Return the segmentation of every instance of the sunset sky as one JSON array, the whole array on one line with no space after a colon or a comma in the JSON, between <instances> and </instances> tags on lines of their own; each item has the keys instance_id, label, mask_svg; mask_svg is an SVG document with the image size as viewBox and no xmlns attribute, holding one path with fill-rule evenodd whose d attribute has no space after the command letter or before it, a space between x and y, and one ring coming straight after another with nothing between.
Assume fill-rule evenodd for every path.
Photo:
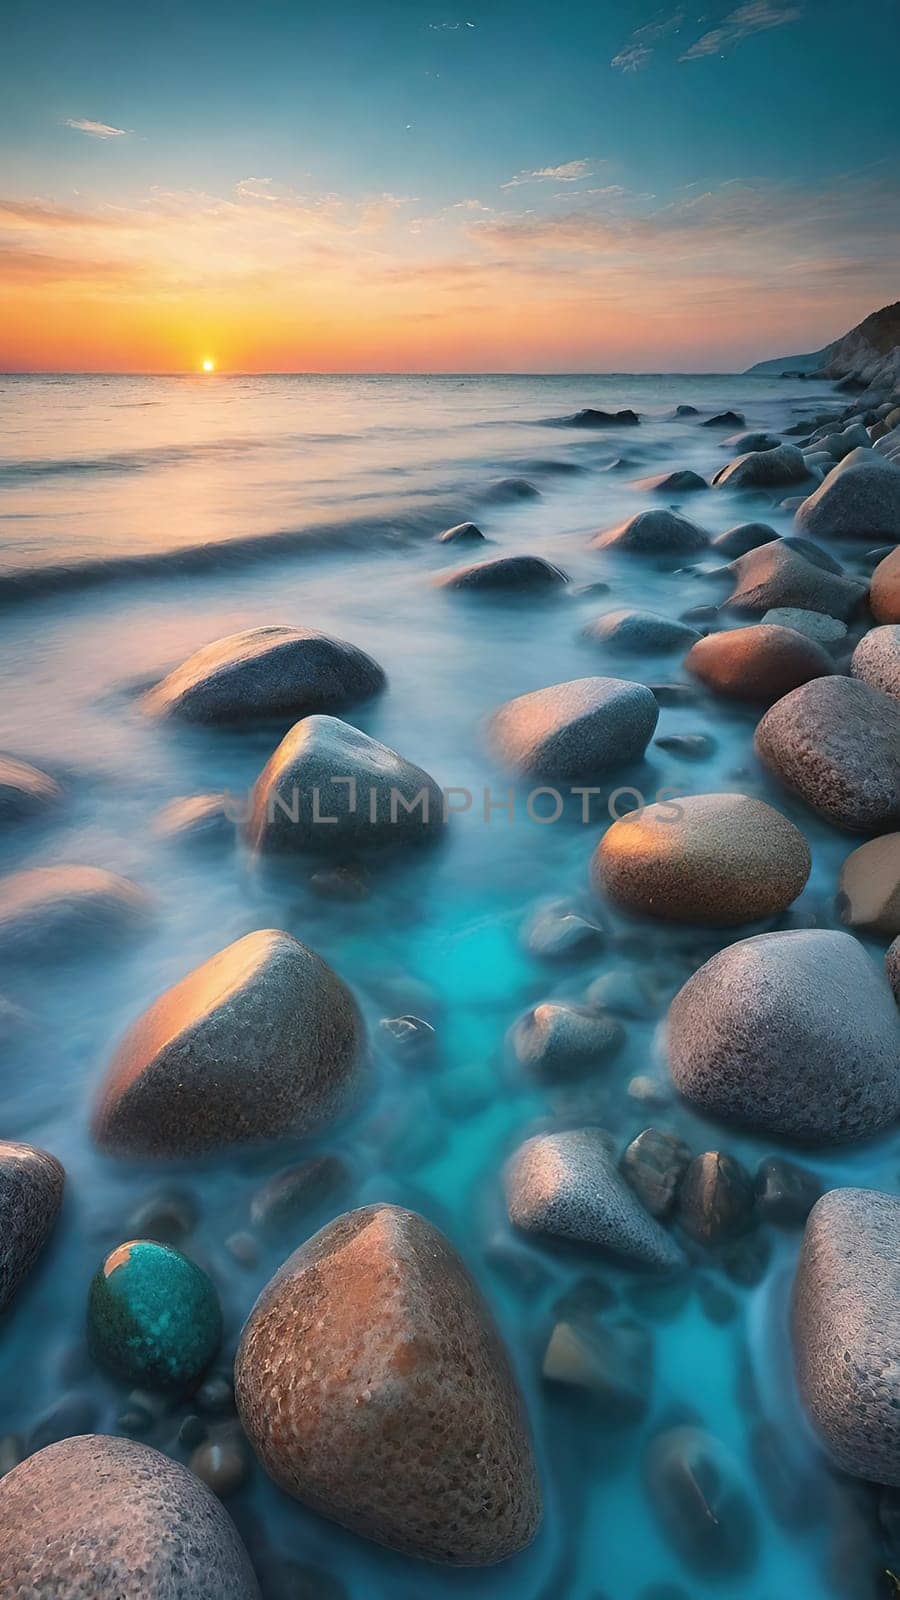
<instances>
[{"instance_id":1,"label":"sunset sky","mask_svg":"<svg viewBox=\"0 0 900 1600\"><path fill-rule=\"evenodd\" d=\"M138 7L93 0L12 0L0 45L0 370L197 371L207 358L221 371L734 370L769 355L817 348L900 293L900 0L872 0L864 7L827 0L755 0L659 7L636 0L479 0L464 11L423 1L334 5L314 0L188 0Z\"/></svg>"}]
</instances>

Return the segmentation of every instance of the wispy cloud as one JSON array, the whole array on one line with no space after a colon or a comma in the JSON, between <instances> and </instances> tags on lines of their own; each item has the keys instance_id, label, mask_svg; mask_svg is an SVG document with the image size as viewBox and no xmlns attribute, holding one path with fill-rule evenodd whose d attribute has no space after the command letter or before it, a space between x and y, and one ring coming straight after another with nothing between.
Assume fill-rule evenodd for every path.
<instances>
[{"instance_id":1,"label":"wispy cloud","mask_svg":"<svg viewBox=\"0 0 900 1600\"><path fill-rule=\"evenodd\" d=\"M127 136L130 130L120 128L101 122L83 118L71 118L65 120L65 126L69 128L94 138L105 140Z\"/></svg>"},{"instance_id":2,"label":"wispy cloud","mask_svg":"<svg viewBox=\"0 0 900 1600\"><path fill-rule=\"evenodd\" d=\"M549 166L539 169L522 171L501 186L505 190L529 183L546 181L570 183L593 176L590 159L584 158L553 166Z\"/></svg>"},{"instance_id":3,"label":"wispy cloud","mask_svg":"<svg viewBox=\"0 0 900 1600\"><path fill-rule=\"evenodd\" d=\"M746 39L758 33L781 27L799 20L803 14L801 5L771 3L771 0L750 0L727 16L721 24L703 35L678 58L681 62L725 54L736 48Z\"/></svg>"},{"instance_id":4,"label":"wispy cloud","mask_svg":"<svg viewBox=\"0 0 900 1600\"><path fill-rule=\"evenodd\" d=\"M637 72L650 58L657 42L679 31L685 19L684 12L678 11L673 14L659 12L651 21L634 31L625 46L611 61L611 66L626 72Z\"/></svg>"}]
</instances>

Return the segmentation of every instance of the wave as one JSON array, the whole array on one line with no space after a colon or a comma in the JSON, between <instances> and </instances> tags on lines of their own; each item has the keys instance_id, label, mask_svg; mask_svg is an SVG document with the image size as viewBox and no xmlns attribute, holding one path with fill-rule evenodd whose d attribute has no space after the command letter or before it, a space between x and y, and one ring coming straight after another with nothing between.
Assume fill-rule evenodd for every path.
<instances>
[{"instance_id":1,"label":"wave","mask_svg":"<svg viewBox=\"0 0 900 1600\"><path fill-rule=\"evenodd\" d=\"M165 445L79 457L9 460L0 459L0 480L27 480L58 476L126 473L246 454L298 442L316 444L345 442L352 435L340 434L307 434L278 437L252 437L213 441L191 445Z\"/></svg>"}]
</instances>

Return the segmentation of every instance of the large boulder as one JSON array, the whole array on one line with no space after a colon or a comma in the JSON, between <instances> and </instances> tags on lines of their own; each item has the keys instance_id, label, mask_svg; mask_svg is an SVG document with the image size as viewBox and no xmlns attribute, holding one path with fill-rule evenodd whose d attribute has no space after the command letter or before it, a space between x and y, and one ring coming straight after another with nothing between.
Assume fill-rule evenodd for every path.
<instances>
[{"instance_id":1,"label":"large boulder","mask_svg":"<svg viewBox=\"0 0 900 1600\"><path fill-rule=\"evenodd\" d=\"M65 1177L63 1168L53 1156L42 1150L26 1144L0 1141L0 1316L6 1310L43 1249L54 1227L61 1207Z\"/></svg>"},{"instance_id":2,"label":"large boulder","mask_svg":"<svg viewBox=\"0 0 900 1600\"><path fill-rule=\"evenodd\" d=\"M802 1399L830 1457L840 1470L877 1483L900 1485L900 1319L897 1312L900 1281L900 1197L858 1187L829 1190L815 1205L807 1222L794 1285L792 1326L795 1366Z\"/></svg>"},{"instance_id":3,"label":"large boulder","mask_svg":"<svg viewBox=\"0 0 900 1600\"><path fill-rule=\"evenodd\" d=\"M56 957L87 953L91 947L145 930L151 920L153 905L146 893L135 884L101 867L61 865L26 869L0 879L0 950L6 958Z\"/></svg>"},{"instance_id":4,"label":"large boulder","mask_svg":"<svg viewBox=\"0 0 900 1600\"><path fill-rule=\"evenodd\" d=\"M183 1600L259 1600L259 1589L246 1552L229 1515L206 1486L191 1471L148 1446L123 1438L83 1435L48 1445L0 1479L0 1593L25 1600Z\"/></svg>"},{"instance_id":5,"label":"large boulder","mask_svg":"<svg viewBox=\"0 0 900 1600\"><path fill-rule=\"evenodd\" d=\"M775 808L746 795L725 793L688 796L646 807L611 824L595 851L590 869L595 890L621 908L669 920L728 926L772 916L784 910L803 890L809 875L811 860L807 842L797 828Z\"/></svg>"},{"instance_id":6,"label":"large boulder","mask_svg":"<svg viewBox=\"0 0 900 1600\"><path fill-rule=\"evenodd\" d=\"M249 629L218 640L198 650L143 697L144 708L153 715L204 723L235 722L340 709L377 693L385 686L385 673L373 659L353 645L310 629L274 625Z\"/></svg>"},{"instance_id":7,"label":"large boulder","mask_svg":"<svg viewBox=\"0 0 900 1600\"><path fill-rule=\"evenodd\" d=\"M802 482L811 478L810 470L800 450L795 446L783 444L775 448L751 449L736 458L715 474L712 481L714 486L736 488L765 488Z\"/></svg>"},{"instance_id":8,"label":"large boulder","mask_svg":"<svg viewBox=\"0 0 900 1600\"><path fill-rule=\"evenodd\" d=\"M445 822L442 792L429 774L356 728L336 718L315 715L301 720L288 732L267 763L256 784L246 833L253 848L268 852L298 852L352 854L360 850L425 841L440 836Z\"/></svg>"},{"instance_id":9,"label":"large boulder","mask_svg":"<svg viewBox=\"0 0 900 1600\"><path fill-rule=\"evenodd\" d=\"M62 799L62 792L55 780L29 763L10 756L0 754L0 823L16 821L45 812Z\"/></svg>"},{"instance_id":10,"label":"large boulder","mask_svg":"<svg viewBox=\"0 0 900 1600\"><path fill-rule=\"evenodd\" d=\"M872 574L869 598L870 608L876 621L885 624L900 623L900 547L886 556L878 565Z\"/></svg>"},{"instance_id":11,"label":"large boulder","mask_svg":"<svg viewBox=\"0 0 900 1600\"><path fill-rule=\"evenodd\" d=\"M636 553L675 552L690 552L705 548L709 542L709 534L689 520L667 509L660 508L637 513L625 522L596 536L591 542L593 549L613 548Z\"/></svg>"},{"instance_id":12,"label":"large boulder","mask_svg":"<svg viewBox=\"0 0 900 1600\"><path fill-rule=\"evenodd\" d=\"M644 685L614 678L596 677L572 680L519 696L500 707L487 724L490 742L505 763L528 775L566 778L591 774L626 764L642 755L655 729L660 709L654 696Z\"/></svg>"},{"instance_id":13,"label":"large boulder","mask_svg":"<svg viewBox=\"0 0 900 1600\"><path fill-rule=\"evenodd\" d=\"M759 614L776 607L794 607L821 612L845 620L858 610L866 593L866 585L861 581L828 571L783 540L775 540L748 552L731 563L729 570L734 576L735 586L726 604L736 609Z\"/></svg>"},{"instance_id":14,"label":"large boulder","mask_svg":"<svg viewBox=\"0 0 900 1600\"><path fill-rule=\"evenodd\" d=\"M891 938L900 934L900 831L867 841L846 858L841 868L838 899L841 919L848 926L862 928Z\"/></svg>"},{"instance_id":15,"label":"large boulder","mask_svg":"<svg viewBox=\"0 0 900 1600\"><path fill-rule=\"evenodd\" d=\"M822 484L798 508L795 519L798 529L813 538L858 537L876 542L880 540L900 540L900 469L871 450L859 458L851 454L830 472Z\"/></svg>"},{"instance_id":16,"label":"large boulder","mask_svg":"<svg viewBox=\"0 0 900 1600\"><path fill-rule=\"evenodd\" d=\"M631 1265L666 1271L682 1266L685 1258L679 1246L648 1212L618 1170L607 1137L595 1127L534 1136L512 1155L505 1172L507 1207L511 1223L524 1232L564 1242L591 1245Z\"/></svg>"},{"instance_id":17,"label":"large boulder","mask_svg":"<svg viewBox=\"0 0 900 1600\"><path fill-rule=\"evenodd\" d=\"M584 636L593 642L619 651L638 654L676 649L687 649L701 636L697 630L684 623L655 613L629 608L621 608L605 614L585 627Z\"/></svg>"},{"instance_id":18,"label":"large boulder","mask_svg":"<svg viewBox=\"0 0 900 1600\"><path fill-rule=\"evenodd\" d=\"M538 556L523 555L497 558L476 563L449 573L438 580L440 586L448 589L466 592L482 591L508 593L526 593L556 588L568 582L568 577L560 568Z\"/></svg>"},{"instance_id":19,"label":"large boulder","mask_svg":"<svg viewBox=\"0 0 900 1600\"><path fill-rule=\"evenodd\" d=\"M768 705L810 679L828 675L833 669L832 659L821 645L788 627L760 622L752 626L715 633L699 640L692 646L685 659L686 668L714 691L739 699Z\"/></svg>"},{"instance_id":20,"label":"large boulder","mask_svg":"<svg viewBox=\"0 0 900 1600\"><path fill-rule=\"evenodd\" d=\"M501 1561L531 1542L541 1517L540 1493L527 1425L509 1361L488 1310L457 1252L434 1226L415 1213L382 1203L341 1215L296 1250L264 1290L245 1324L235 1364L235 1393L243 1428L267 1471L284 1491L357 1533L414 1556L459 1565L484 1565Z\"/></svg>"},{"instance_id":21,"label":"large boulder","mask_svg":"<svg viewBox=\"0 0 900 1600\"><path fill-rule=\"evenodd\" d=\"M97 1143L116 1155L174 1157L308 1131L321 1126L344 1108L357 1089L364 1050L363 1024L350 991L321 958L287 933L266 929L248 935L213 956L158 998L125 1035L110 1065L95 1108L92 1127Z\"/></svg>"},{"instance_id":22,"label":"large boulder","mask_svg":"<svg viewBox=\"0 0 900 1600\"><path fill-rule=\"evenodd\" d=\"M883 832L900 827L900 706L893 698L853 678L834 676L816 679L796 689L777 702L762 718L755 734L755 748L761 760L783 784L840 827L863 832Z\"/></svg>"},{"instance_id":23,"label":"large boulder","mask_svg":"<svg viewBox=\"0 0 900 1600\"><path fill-rule=\"evenodd\" d=\"M865 1137L891 1124L900 1114L900 1018L886 982L861 945L848 933L816 929L764 934L745 939L717 953L689 979L672 1002L668 1023L669 1067L677 1088L703 1116L758 1129L785 1138L821 1145Z\"/></svg>"},{"instance_id":24,"label":"large boulder","mask_svg":"<svg viewBox=\"0 0 900 1600\"><path fill-rule=\"evenodd\" d=\"M850 669L853 676L895 698L900 699L900 623L879 626L866 633L855 648L851 661Z\"/></svg>"}]
</instances>

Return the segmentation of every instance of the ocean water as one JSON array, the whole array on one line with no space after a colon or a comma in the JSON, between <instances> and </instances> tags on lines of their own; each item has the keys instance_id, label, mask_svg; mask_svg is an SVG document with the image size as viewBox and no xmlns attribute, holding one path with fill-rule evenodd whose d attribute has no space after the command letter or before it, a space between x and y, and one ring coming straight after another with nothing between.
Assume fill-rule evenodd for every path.
<instances>
[{"instance_id":1,"label":"ocean water","mask_svg":"<svg viewBox=\"0 0 900 1600\"><path fill-rule=\"evenodd\" d=\"M772 1144L703 1122L674 1099L648 1110L627 1091L638 1073L666 1083L660 1032L669 995L712 951L736 936L630 921L591 904L586 867L608 815L543 824L529 817L517 789L515 818L483 819L482 793L505 794L511 782L484 745L483 719L509 696L564 679L604 672L655 684L687 681L678 657L624 658L585 642L583 624L614 606L637 604L673 615L723 597L713 558L666 564L589 549L589 535L652 503L673 503L714 532L750 518L790 530L777 498L719 490L662 501L635 484L646 475L689 466L708 476L728 458L722 432L671 414L678 403L744 412L747 427L779 428L843 401L826 385L744 377L0 378L0 747L56 775L67 798L53 821L8 828L0 839L0 871L63 861L107 866L146 887L157 905L152 929L136 944L8 965L0 991L27 1012L27 1028L4 1046L0 1136L41 1143L65 1163L69 1183L61 1226L0 1332L0 1431L29 1439L48 1410L74 1394L90 1429L116 1432L126 1394L91 1367L83 1346L87 1283L108 1248L129 1237L136 1206L167 1187L190 1193L200 1219L185 1248L211 1272L223 1297L227 1358L258 1292L301 1235L241 1266L225 1243L248 1226L248 1200L266 1177L311 1150L344 1153L354 1176L345 1197L310 1216L309 1232L338 1210L381 1199L413 1206L441 1225L462 1252L498 1318L523 1386L541 1460L547 1511L531 1550L490 1572L445 1571L410 1562L346 1534L280 1495L258 1467L229 1504L271 1600L312 1594L367 1600L489 1595L507 1600L650 1600L658 1583L683 1596L781 1600L798 1595L873 1596L878 1550L868 1494L829 1473L800 1413L790 1374L785 1307L800 1236L769 1230L771 1261L752 1288L731 1282L712 1258L693 1270L684 1299L658 1293L599 1257L572 1259L513 1241L504 1218L500 1174L508 1153L537 1128L599 1122L623 1146L649 1123L676 1129L696 1150L727 1149L753 1168ZM453 820L443 847L375 877L370 899L347 905L317 899L303 871L263 874L238 844L215 851L159 841L152 820L170 798L212 789L246 792L284 729L229 731L154 725L139 712L136 693L205 641L260 623L308 624L360 644L385 666L388 692L345 716L476 801ZM376 1039L379 1018L412 1012L435 1024L441 1048L433 1065L408 1065L377 1049L367 1094L352 1117L308 1143L177 1167L113 1163L92 1148L87 1125L93 1096L120 1033L160 991L228 942L266 925L288 929L322 954L355 990ZM744 1576L713 1583L687 1569L661 1533L642 1478L643 1449L663 1425L695 1417L734 1452L759 1526L755 1559ZM853 844L773 787L753 756L754 710L700 694L662 709L657 735L703 731L717 742L709 759L688 763L651 744L644 762L611 776L608 788L739 790L771 799L806 831L815 860L809 885L781 925L833 924L838 867ZM585 1276L600 1280L653 1335L654 1367L647 1419L618 1431L540 1379L541 1360L558 1298ZM655 1016L627 1023L623 1052L574 1090L536 1089L508 1064L504 1034L523 1009L556 995L579 997L600 973L626 968L649 973L662 996ZM558 596L507 606L443 592L433 580L470 558L527 551L556 561L572 580ZM548 964L527 953L522 931L538 906L557 899L602 914L607 942L583 958ZM895 1138L805 1156L824 1183L896 1188L900 1159ZM803 1517L772 1509L772 1473L758 1471L750 1444L761 1419L775 1426L788 1482L803 1486ZM641 427L586 433L558 421L585 405L641 412ZM737 1308L724 1326L708 1320L696 1288L701 1278L727 1284ZM434 544L439 529L471 516L492 542L474 551ZM181 1405L157 1417L145 1438L180 1458ZM525 479L538 493L510 496L507 479ZM290 1562L320 1574L303 1590Z\"/></svg>"}]
</instances>

